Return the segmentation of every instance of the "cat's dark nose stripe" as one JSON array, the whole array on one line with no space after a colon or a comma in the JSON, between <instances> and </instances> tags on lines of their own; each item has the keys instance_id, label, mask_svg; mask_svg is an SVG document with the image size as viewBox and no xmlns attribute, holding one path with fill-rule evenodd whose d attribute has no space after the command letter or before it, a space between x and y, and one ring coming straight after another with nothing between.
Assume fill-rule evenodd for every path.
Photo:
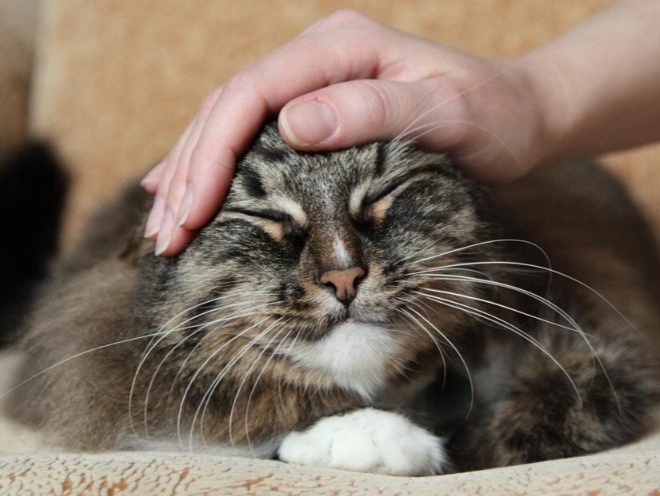
<instances>
[{"instance_id":1,"label":"cat's dark nose stripe","mask_svg":"<svg viewBox=\"0 0 660 496\"><path fill-rule=\"evenodd\" d=\"M319 280L321 284L334 287L336 298L343 303L349 303L355 298L357 291L357 284L366 274L364 270L360 267L355 266L347 269L339 270L331 270L322 274Z\"/></svg>"}]
</instances>

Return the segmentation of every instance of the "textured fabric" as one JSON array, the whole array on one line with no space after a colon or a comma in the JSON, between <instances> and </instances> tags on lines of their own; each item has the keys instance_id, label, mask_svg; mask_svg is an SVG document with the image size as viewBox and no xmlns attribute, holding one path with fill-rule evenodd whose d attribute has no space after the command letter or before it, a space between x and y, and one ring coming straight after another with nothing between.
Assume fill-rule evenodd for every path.
<instances>
[{"instance_id":1,"label":"textured fabric","mask_svg":"<svg viewBox=\"0 0 660 496\"><path fill-rule=\"evenodd\" d=\"M228 496L245 494L276 495L405 495L538 494L623 494L656 495L660 492L660 453L656 436L654 449L629 449L585 457L479 472L421 478L389 477L291 465L272 461L207 456L167 455L150 453L130 454L5 456L0 458L0 494L215 494Z\"/></svg>"},{"instance_id":2,"label":"textured fabric","mask_svg":"<svg viewBox=\"0 0 660 496\"><path fill-rule=\"evenodd\" d=\"M423 478L388 477L293 465L272 461L202 455L151 453L65 454L45 451L38 435L0 415L0 494L200 494L239 495L243 494L282 495L312 494L317 496L346 494L367 495L508 494L629 494L659 495L660 488L660 432L631 445L604 453L582 457L487 471ZM18 354L0 354L0 391L7 391L9 377L18 362ZM3 401L11 401L11 395L6 395Z\"/></svg>"}]
</instances>

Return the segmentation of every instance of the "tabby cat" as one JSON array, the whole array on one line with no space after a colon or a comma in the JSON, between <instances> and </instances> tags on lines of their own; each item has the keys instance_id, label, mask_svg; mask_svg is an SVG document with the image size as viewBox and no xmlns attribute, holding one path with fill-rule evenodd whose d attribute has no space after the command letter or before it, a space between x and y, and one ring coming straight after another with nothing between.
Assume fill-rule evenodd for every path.
<instances>
[{"instance_id":1,"label":"tabby cat","mask_svg":"<svg viewBox=\"0 0 660 496\"><path fill-rule=\"evenodd\" d=\"M140 237L150 198L135 186L93 220L77 253L56 267L28 323L22 345L26 358L9 402L12 415L43 430L55 444L70 450L162 449L272 457L289 462L397 475L428 475L580 455L620 445L642 436L651 426L658 395L658 261L648 227L619 183L597 166L581 164L544 169L511 186L491 191L462 176L445 155L424 151L405 141L372 144L329 153L299 153L287 147L272 124L265 126L241 162L223 208L179 258L154 257L152 244Z\"/></svg>"}]
</instances>

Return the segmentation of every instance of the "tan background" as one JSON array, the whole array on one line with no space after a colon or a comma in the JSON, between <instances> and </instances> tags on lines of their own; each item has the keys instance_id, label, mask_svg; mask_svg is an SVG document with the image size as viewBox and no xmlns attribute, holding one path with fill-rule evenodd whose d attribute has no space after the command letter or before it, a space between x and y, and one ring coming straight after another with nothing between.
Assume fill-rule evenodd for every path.
<instances>
[{"instance_id":1,"label":"tan background","mask_svg":"<svg viewBox=\"0 0 660 496\"><path fill-rule=\"evenodd\" d=\"M38 37L38 55L31 96L31 131L53 140L71 168L76 186L70 206L67 240L96 205L115 191L118 183L137 176L166 152L194 113L203 96L239 68L296 35L315 20L341 7L350 7L369 14L393 26L479 54L504 57L515 56L560 33L594 11L609 4L610 0L507 0L309 1L278 0L246 1L204 0L112 0L92 2L85 0L44 0L44 11ZM619 155L608 161L633 186L635 193L647 209L660 233L660 167L660 148L654 147L643 151ZM0 0L0 5L24 0Z\"/></svg>"}]
</instances>

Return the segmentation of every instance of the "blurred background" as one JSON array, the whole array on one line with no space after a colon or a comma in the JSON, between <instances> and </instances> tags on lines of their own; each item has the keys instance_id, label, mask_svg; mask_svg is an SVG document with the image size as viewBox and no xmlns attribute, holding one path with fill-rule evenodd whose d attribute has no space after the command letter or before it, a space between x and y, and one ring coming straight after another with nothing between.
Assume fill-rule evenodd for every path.
<instances>
[{"instance_id":1,"label":"blurred background","mask_svg":"<svg viewBox=\"0 0 660 496\"><path fill-rule=\"evenodd\" d=\"M196 111L203 97L237 70L300 32L315 20L340 8L354 8L390 25L431 39L447 43L477 54L500 57L514 57L559 34L588 15L610 4L610 0L412 0L400 1L378 0L263 0L241 1L217 0L107 0L91 2L84 0L0 0L0 154L7 153L31 137L46 137L66 162L74 189L67 208L64 245L67 249L87 216L122 183L139 176L167 152ZM606 163L628 183L660 233L660 147L654 146L605 157Z\"/></svg>"}]
</instances>

